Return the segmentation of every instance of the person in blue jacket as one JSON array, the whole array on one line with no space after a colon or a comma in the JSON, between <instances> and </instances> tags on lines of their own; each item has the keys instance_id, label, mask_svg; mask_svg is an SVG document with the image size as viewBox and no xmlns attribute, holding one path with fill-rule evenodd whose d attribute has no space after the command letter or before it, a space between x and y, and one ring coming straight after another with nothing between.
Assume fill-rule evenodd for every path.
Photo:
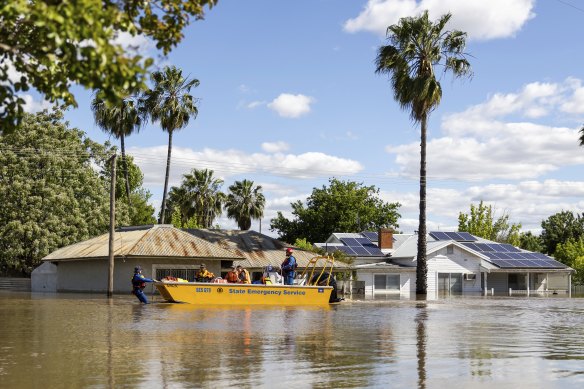
<instances>
[{"instance_id":1,"label":"person in blue jacket","mask_svg":"<svg viewBox=\"0 0 584 389\"><path fill-rule=\"evenodd\" d=\"M294 285L294 279L296 274L297 262L295 258L292 254L293 250L292 248L286 248L286 258L282 264L281 267L285 285Z\"/></svg>"},{"instance_id":2,"label":"person in blue jacket","mask_svg":"<svg viewBox=\"0 0 584 389\"><path fill-rule=\"evenodd\" d=\"M149 303L147 298L143 291L145 287L147 282L156 282L156 280L147 278L142 275L142 270L141 266L136 266L134 270L134 274L132 280L131 279L133 289L132 292L142 303L147 304Z\"/></svg>"}]
</instances>

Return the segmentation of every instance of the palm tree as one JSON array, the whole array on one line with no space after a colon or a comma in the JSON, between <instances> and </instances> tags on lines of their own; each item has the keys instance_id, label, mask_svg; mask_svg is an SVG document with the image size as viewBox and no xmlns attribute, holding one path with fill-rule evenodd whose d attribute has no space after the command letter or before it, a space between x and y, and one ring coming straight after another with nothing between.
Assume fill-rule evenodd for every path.
<instances>
[{"instance_id":1,"label":"palm tree","mask_svg":"<svg viewBox=\"0 0 584 389\"><path fill-rule=\"evenodd\" d=\"M187 214L184 216L188 219L195 216L198 224L204 228L211 228L214 220L221 214L222 208L225 201L225 194L220 191L224 181L213 176L213 170L205 169L204 170L192 169L191 174L185 174L182 185L186 192L186 199L188 206Z\"/></svg>"},{"instance_id":2,"label":"palm tree","mask_svg":"<svg viewBox=\"0 0 584 389\"><path fill-rule=\"evenodd\" d=\"M579 133L580 132L579 144L580 146L584 146L584 126L580 129Z\"/></svg>"},{"instance_id":3,"label":"palm tree","mask_svg":"<svg viewBox=\"0 0 584 389\"><path fill-rule=\"evenodd\" d=\"M254 181L245 180L237 181L229 187L229 192L226 203L227 217L235 220L241 230L248 230L251 226L251 219L261 219L265 205L265 196L261 193L262 187L258 184L254 189Z\"/></svg>"},{"instance_id":4,"label":"palm tree","mask_svg":"<svg viewBox=\"0 0 584 389\"><path fill-rule=\"evenodd\" d=\"M124 170L126 192L129 205L131 208L130 187L128 167L126 159L125 146L125 137L139 130L142 124L142 119L138 107L137 97L129 95L122 99L119 105L111 105L104 99L101 92L97 92L92 100L91 107L94 117L95 123L104 131L111 134L115 137L120 139L121 147L122 159Z\"/></svg>"},{"instance_id":5,"label":"palm tree","mask_svg":"<svg viewBox=\"0 0 584 389\"><path fill-rule=\"evenodd\" d=\"M187 126L191 118L196 118L198 111L196 104L198 100L193 97L190 93L191 88L199 86L199 81L196 79L183 78L182 71L174 66L167 67L160 71L154 72L152 76L154 82L154 86L151 90L146 91L142 100L142 107L143 113L151 118L152 122L159 122L162 129L168 133L168 147L165 180L161 210L161 218L160 223L164 225L166 204L172 149L172 139L174 131L179 130Z\"/></svg>"},{"instance_id":6,"label":"palm tree","mask_svg":"<svg viewBox=\"0 0 584 389\"><path fill-rule=\"evenodd\" d=\"M418 232L416 290L417 294L427 294L426 236L426 145L427 123L430 112L439 105L442 95L441 85L435 76L434 66L444 66L444 72L451 71L455 77L471 76L470 64L465 55L466 33L456 30L443 30L451 17L451 13L441 16L435 23L430 20L426 10L421 16L401 18L397 24L389 26L387 30L388 45L379 47L376 62L376 73L389 74L395 98L402 109L410 111L411 119L416 123L420 123L421 131L419 223Z\"/></svg>"}]
</instances>

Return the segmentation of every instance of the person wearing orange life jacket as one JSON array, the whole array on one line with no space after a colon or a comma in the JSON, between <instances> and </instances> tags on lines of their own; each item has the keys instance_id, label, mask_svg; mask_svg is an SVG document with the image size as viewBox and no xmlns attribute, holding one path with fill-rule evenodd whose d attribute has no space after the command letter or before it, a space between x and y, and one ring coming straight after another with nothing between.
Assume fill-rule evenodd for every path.
<instances>
[{"instance_id":1,"label":"person wearing orange life jacket","mask_svg":"<svg viewBox=\"0 0 584 389\"><path fill-rule=\"evenodd\" d=\"M240 265L238 265L237 268L239 279L238 283L249 284L251 284L251 280L250 277L249 272Z\"/></svg>"},{"instance_id":2,"label":"person wearing orange life jacket","mask_svg":"<svg viewBox=\"0 0 584 389\"><path fill-rule=\"evenodd\" d=\"M286 250L286 258L282 264L281 267L285 285L294 285L294 279L296 274L297 262L294 256L292 255L293 249L289 247Z\"/></svg>"},{"instance_id":3,"label":"person wearing orange life jacket","mask_svg":"<svg viewBox=\"0 0 584 389\"><path fill-rule=\"evenodd\" d=\"M230 270L225 277L225 280L229 283L238 283L239 281L239 276L236 270L235 266L231 266Z\"/></svg>"},{"instance_id":4,"label":"person wearing orange life jacket","mask_svg":"<svg viewBox=\"0 0 584 389\"><path fill-rule=\"evenodd\" d=\"M134 274L131 281L133 289L132 292L142 303L147 304L149 303L147 298L143 291L145 287L147 282L157 282L157 280L151 279L145 277L141 274L142 270L141 266L136 266L134 270Z\"/></svg>"},{"instance_id":5,"label":"person wearing orange life jacket","mask_svg":"<svg viewBox=\"0 0 584 389\"><path fill-rule=\"evenodd\" d=\"M195 280L197 282L209 282L215 278L215 275L207 270L205 264L201 264L199 272L196 273Z\"/></svg>"}]
</instances>

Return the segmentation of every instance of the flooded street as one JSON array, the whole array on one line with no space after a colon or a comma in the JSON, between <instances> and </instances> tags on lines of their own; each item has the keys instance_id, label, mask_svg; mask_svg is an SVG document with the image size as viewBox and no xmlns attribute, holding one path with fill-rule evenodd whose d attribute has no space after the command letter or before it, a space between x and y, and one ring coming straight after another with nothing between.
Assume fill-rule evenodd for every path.
<instances>
[{"instance_id":1,"label":"flooded street","mask_svg":"<svg viewBox=\"0 0 584 389\"><path fill-rule=\"evenodd\" d=\"M295 387L328 388L332 387L453 388L584 388L584 299L560 297L454 297L425 302L409 300L354 301L324 308L290 308L201 307L161 303L159 297L152 305L142 306L131 296L117 296L111 301L100 295L37 295L28 293L0 292L0 388L92 388L147 387L156 388L241 387Z\"/></svg>"}]
</instances>

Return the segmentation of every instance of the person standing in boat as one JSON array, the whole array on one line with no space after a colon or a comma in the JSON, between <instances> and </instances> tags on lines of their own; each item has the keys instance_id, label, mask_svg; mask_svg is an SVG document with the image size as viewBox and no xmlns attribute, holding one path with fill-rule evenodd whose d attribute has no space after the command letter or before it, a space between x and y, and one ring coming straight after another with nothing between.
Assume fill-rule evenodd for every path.
<instances>
[{"instance_id":1,"label":"person standing in boat","mask_svg":"<svg viewBox=\"0 0 584 389\"><path fill-rule=\"evenodd\" d=\"M156 280L147 278L142 275L142 270L141 266L136 266L134 270L134 274L131 281L133 289L132 292L142 303L147 304L149 303L147 297L143 291L145 287L147 282L156 282Z\"/></svg>"},{"instance_id":2,"label":"person standing in boat","mask_svg":"<svg viewBox=\"0 0 584 389\"><path fill-rule=\"evenodd\" d=\"M207 270L205 264L201 264L200 266L200 270L196 273L195 280L197 282L211 282L215 277L215 275Z\"/></svg>"},{"instance_id":3,"label":"person standing in boat","mask_svg":"<svg viewBox=\"0 0 584 389\"><path fill-rule=\"evenodd\" d=\"M235 266L231 266L230 269L230 271L226 274L225 279L227 282L228 283L238 283L239 281L239 275L236 270L236 268Z\"/></svg>"},{"instance_id":4,"label":"person standing in boat","mask_svg":"<svg viewBox=\"0 0 584 389\"><path fill-rule=\"evenodd\" d=\"M294 285L294 279L296 274L297 262L295 258L292 254L294 249L288 247L286 250L286 258L282 264L281 267L285 285Z\"/></svg>"}]
</instances>

